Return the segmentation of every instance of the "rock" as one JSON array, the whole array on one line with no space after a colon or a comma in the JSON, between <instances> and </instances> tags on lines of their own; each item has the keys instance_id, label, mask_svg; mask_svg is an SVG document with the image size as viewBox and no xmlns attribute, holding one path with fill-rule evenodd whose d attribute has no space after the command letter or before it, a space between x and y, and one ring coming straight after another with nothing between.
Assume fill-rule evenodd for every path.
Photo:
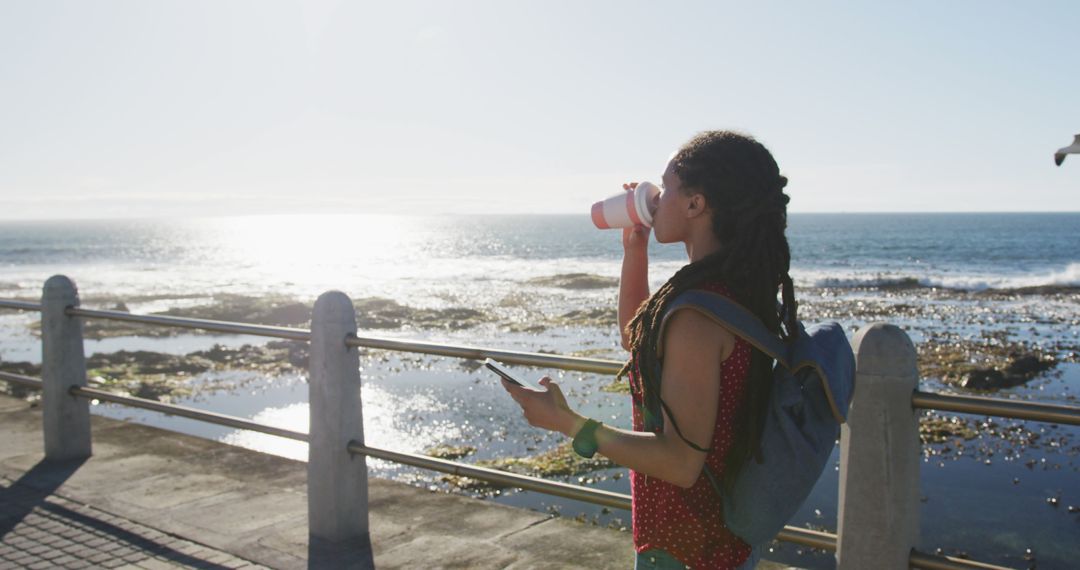
<instances>
[{"instance_id":1,"label":"rock","mask_svg":"<svg viewBox=\"0 0 1080 570\"><path fill-rule=\"evenodd\" d=\"M1001 372L992 368L978 368L972 370L967 373L962 381L961 385L965 388L969 389L984 390L998 389L1006 386L1005 381L1005 375Z\"/></svg>"},{"instance_id":2,"label":"rock","mask_svg":"<svg viewBox=\"0 0 1080 570\"><path fill-rule=\"evenodd\" d=\"M115 377L133 374L197 374L212 369L214 364L196 353L186 356L179 356L147 351L118 351L114 353L102 354L95 354L86 359L87 370L98 370Z\"/></svg>"},{"instance_id":3,"label":"rock","mask_svg":"<svg viewBox=\"0 0 1080 570\"><path fill-rule=\"evenodd\" d=\"M285 358L291 366L302 370L308 368L309 358L309 346L308 342L287 340L277 340L266 343L266 349L262 355L258 355L260 361L267 361L272 362L280 358L281 352L285 351Z\"/></svg>"},{"instance_id":4,"label":"rock","mask_svg":"<svg viewBox=\"0 0 1080 570\"><path fill-rule=\"evenodd\" d=\"M41 376L41 366L22 361L18 361L16 362L0 362L0 370L7 372L26 376L37 377Z\"/></svg>"},{"instance_id":5,"label":"rock","mask_svg":"<svg viewBox=\"0 0 1080 570\"><path fill-rule=\"evenodd\" d=\"M292 342L288 348L288 360L291 365L301 369L307 369L310 359L309 345L306 343L302 343Z\"/></svg>"},{"instance_id":6,"label":"rock","mask_svg":"<svg viewBox=\"0 0 1080 570\"><path fill-rule=\"evenodd\" d=\"M137 388L132 392L132 396L145 399L161 401L165 400L171 395L173 391L170 386L144 382L138 384Z\"/></svg>"},{"instance_id":7,"label":"rock","mask_svg":"<svg viewBox=\"0 0 1080 570\"><path fill-rule=\"evenodd\" d=\"M273 307L266 313L267 321L271 324L287 326L290 325L302 325L311 321L312 307L303 303L290 303L284 305Z\"/></svg>"},{"instance_id":8,"label":"rock","mask_svg":"<svg viewBox=\"0 0 1080 570\"><path fill-rule=\"evenodd\" d=\"M1024 354L1018 355L1014 353L1004 370L991 367L979 367L968 370L963 376L961 384L964 388L979 390L993 390L1012 387L1021 385L1031 380L1043 372L1056 366L1057 362L1052 358L1042 358L1035 354Z\"/></svg>"},{"instance_id":9,"label":"rock","mask_svg":"<svg viewBox=\"0 0 1080 570\"><path fill-rule=\"evenodd\" d=\"M473 372L479 369L483 365L480 361L471 359L463 359L458 362L458 367L469 372Z\"/></svg>"},{"instance_id":10,"label":"rock","mask_svg":"<svg viewBox=\"0 0 1080 570\"><path fill-rule=\"evenodd\" d=\"M1055 366L1056 362L1052 360L1042 360L1038 356L1029 354L1012 359L1005 372L1010 375L1032 377Z\"/></svg>"}]
</instances>

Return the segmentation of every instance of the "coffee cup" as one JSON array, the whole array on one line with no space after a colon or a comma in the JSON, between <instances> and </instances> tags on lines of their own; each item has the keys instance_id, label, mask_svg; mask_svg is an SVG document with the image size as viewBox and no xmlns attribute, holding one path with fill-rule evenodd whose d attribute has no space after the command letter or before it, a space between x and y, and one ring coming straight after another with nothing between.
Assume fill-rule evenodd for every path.
<instances>
[{"instance_id":1,"label":"coffee cup","mask_svg":"<svg viewBox=\"0 0 1080 570\"><path fill-rule=\"evenodd\" d=\"M639 183L633 191L625 191L594 204L591 209L591 218L596 227L600 229L624 228L633 227L639 225L651 227L653 220L653 213L652 206L656 196L660 193L660 189L648 181Z\"/></svg>"}]
</instances>

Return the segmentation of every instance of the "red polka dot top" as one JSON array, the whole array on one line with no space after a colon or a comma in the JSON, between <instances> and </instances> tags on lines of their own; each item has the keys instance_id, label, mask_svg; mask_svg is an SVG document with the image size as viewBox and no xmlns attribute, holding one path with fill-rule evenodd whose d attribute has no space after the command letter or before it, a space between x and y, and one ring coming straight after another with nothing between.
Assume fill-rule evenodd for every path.
<instances>
[{"instance_id":1,"label":"red polka dot top","mask_svg":"<svg viewBox=\"0 0 1080 570\"><path fill-rule=\"evenodd\" d=\"M705 475L700 476L696 483L688 489L631 470L632 521L635 550L640 553L650 549L661 549L692 569L714 569L735 568L749 557L752 548L729 531L722 521L721 500ZM713 474L720 478L724 472L726 455L736 437L735 423L743 403L750 363L751 347L744 339L737 337L734 350L721 366L721 387L714 432L706 462ZM633 403L633 427L635 431L644 431L643 399L636 368L629 376ZM729 290L721 284L707 284L700 288L730 296Z\"/></svg>"}]
</instances>

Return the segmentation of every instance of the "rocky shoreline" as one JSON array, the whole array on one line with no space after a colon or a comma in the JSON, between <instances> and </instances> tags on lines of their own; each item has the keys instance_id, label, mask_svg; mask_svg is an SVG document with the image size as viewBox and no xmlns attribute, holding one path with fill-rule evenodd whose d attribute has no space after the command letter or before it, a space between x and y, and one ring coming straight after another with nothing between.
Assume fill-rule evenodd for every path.
<instances>
[{"instance_id":1,"label":"rocky shoreline","mask_svg":"<svg viewBox=\"0 0 1080 570\"><path fill-rule=\"evenodd\" d=\"M850 326L880 320L911 324L913 331L930 335L961 329L1013 330L1015 334L1039 335L1038 328L1053 327L1065 330L1080 328L1080 287L1056 286L990 290L942 289L912 283L850 288L798 287L799 317L808 323L834 320ZM490 324L504 331L540 334L549 330L576 327L607 329L616 327L617 278L583 273L569 273L536 278L524 282L525 286L578 292L583 291L611 291L610 301L568 310L547 311L536 303L546 294L525 289L511 291L489 306L476 304L444 307L416 307L383 297L365 297L354 300L359 328L373 330L466 330ZM125 311L140 304L165 305L170 308L147 312L151 314L292 327L309 327L312 300L278 295L217 294L209 296L141 296L126 298L107 295L89 296L83 300L83 307ZM135 336L167 337L191 331L98 319L86 321L83 334L89 339ZM1043 346L1046 351L1080 352L1080 341L1066 342L1060 338L1055 346ZM38 335L37 324L31 324L31 331ZM1030 303L1036 297L1041 303Z\"/></svg>"}]
</instances>

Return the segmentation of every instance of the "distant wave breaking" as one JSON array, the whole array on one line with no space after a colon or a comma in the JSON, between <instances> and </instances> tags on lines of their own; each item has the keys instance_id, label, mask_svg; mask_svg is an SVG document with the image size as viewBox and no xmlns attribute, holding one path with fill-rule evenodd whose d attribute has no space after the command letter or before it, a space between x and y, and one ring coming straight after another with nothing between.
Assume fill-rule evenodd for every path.
<instances>
[{"instance_id":1,"label":"distant wave breaking","mask_svg":"<svg viewBox=\"0 0 1080 570\"><path fill-rule=\"evenodd\" d=\"M969 291L998 291L1038 289L1073 289L1080 288L1080 263L1070 263L1064 270L1040 273L995 276L991 275L915 275L881 274L827 275L826 271L818 270L802 272L795 271L795 280L800 285L821 288L855 289L860 288L897 289L936 288Z\"/></svg>"}]
</instances>

